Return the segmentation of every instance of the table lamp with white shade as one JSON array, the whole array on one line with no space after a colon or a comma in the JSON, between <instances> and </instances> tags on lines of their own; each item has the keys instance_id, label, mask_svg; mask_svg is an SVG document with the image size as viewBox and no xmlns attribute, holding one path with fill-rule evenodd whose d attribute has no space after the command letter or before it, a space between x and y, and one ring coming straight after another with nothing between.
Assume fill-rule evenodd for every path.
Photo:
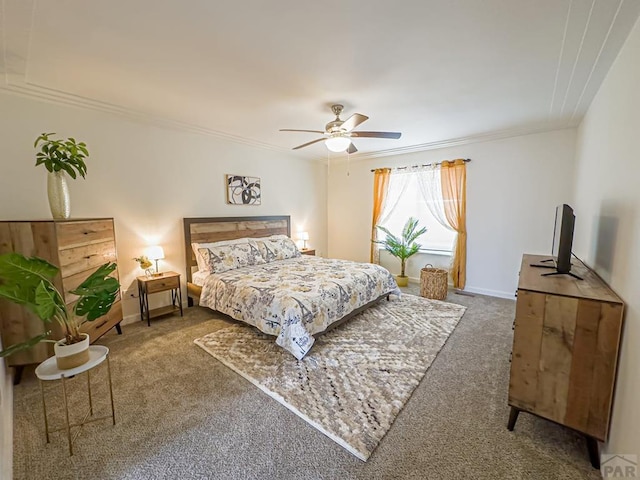
<instances>
[{"instance_id":1,"label":"table lamp with white shade","mask_svg":"<svg viewBox=\"0 0 640 480\"><path fill-rule=\"evenodd\" d=\"M309 234L307 231L303 231L298 234L299 239L303 241L303 249L305 250L307 249L307 245L306 243L309 239Z\"/></svg>"},{"instance_id":2,"label":"table lamp with white shade","mask_svg":"<svg viewBox=\"0 0 640 480\"><path fill-rule=\"evenodd\" d=\"M147 247L146 254L150 260L154 260L156 264L156 271L155 275L159 276L160 274L158 266L158 260L165 258L163 248L158 245L154 246Z\"/></svg>"}]
</instances>

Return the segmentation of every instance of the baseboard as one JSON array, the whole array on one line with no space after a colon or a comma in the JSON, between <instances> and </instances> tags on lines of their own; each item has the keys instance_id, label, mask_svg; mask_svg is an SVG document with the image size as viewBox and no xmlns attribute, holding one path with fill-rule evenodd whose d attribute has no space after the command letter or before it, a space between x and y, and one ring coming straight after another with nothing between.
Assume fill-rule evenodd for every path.
<instances>
[{"instance_id":1,"label":"baseboard","mask_svg":"<svg viewBox=\"0 0 640 480\"><path fill-rule=\"evenodd\" d=\"M513 293L509 292L500 291L466 286L463 290L463 292L489 296L493 297L509 299L515 299L515 290ZM415 284L420 284L420 278L409 277L408 282ZM449 283L448 288L450 292L454 290L453 286Z\"/></svg>"},{"instance_id":2,"label":"baseboard","mask_svg":"<svg viewBox=\"0 0 640 480\"><path fill-rule=\"evenodd\" d=\"M135 313L137 314L133 314L125 316L124 316L121 322L120 321L121 326L129 324L132 324L138 321L140 321L140 317L139 313Z\"/></svg>"},{"instance_id":3,"label":"baseboard","mask_svg":"<svg viewBox=\"0 0 640 480\"><path fill-rule=\"evenodd\" d=\"M472 287L467 286L464 288L464 292L472 293L489 296L513 300L515 299L515 290L512 292L508 292Z\"/></svg>"},{"instance_id":4,"label":"baseboard","mask_svg":"<svg viewBox=\"0 0 640 480\"><path fill-rule=\"evenodd\" d=\"M137 311L136 313L124 316L122 322L121 320L121 325L133 324L134 323L141 321L140 315ZM183 312L187 307L188 309L188 303L185 301L183 301Z\"/></svg>"}]
</instances>

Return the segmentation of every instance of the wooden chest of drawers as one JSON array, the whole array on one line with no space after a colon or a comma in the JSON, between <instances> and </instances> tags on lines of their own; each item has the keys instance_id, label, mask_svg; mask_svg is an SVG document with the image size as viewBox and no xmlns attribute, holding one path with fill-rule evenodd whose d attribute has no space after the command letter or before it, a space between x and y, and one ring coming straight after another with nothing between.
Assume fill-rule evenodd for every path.
<instances>
[{"instance_id":1,"label":"wooden chest of drawers","mask_svg":"<svg viewBox=\"0 0 640 480\"><path fill-rule=\"evenodd\" d=\"M594 451L595 440L606 441L608 433L623 315L623 301L591 270L576 261L572 270L581 280L564 275L542 276L547 271L533 266L547 257L524 254L521 267L517 298L509 389L509 404L512 408L509 426L512 430L519 411L526 411L571 428L586 435L589 442L594 466L598 458Z\"/></svg>"},{"instance_id":2,"label":"wooden chest of drawers","mask_svg":"<svg viewBox=\"0 0 640 480\"><path fill-rule=\"evenodd\" d=\"M44 259L61 269L54 283L63 294L66 304L72 304L78 298L69 292L82 283L96 268L105 263L117 261L115 240L114 223L112 217L91 219L32 221L8 221L0 222L0 253L17 252L27 256L36 256ZM0 330L5 346L25 340L45 331L45 325L32 313L21 306L5 301L0 301ZM81 330L89 334L92 343L122 320L122 309L120 297L108 314L92 322L86 322ZM51 343L41 343L33 348L13 355L8 358L8 365L22 365L40 362L52 355ZM62 331L57 324L53 323L47 327L53 329L51 338L62 338ZM117 268L112 275L118 278Z\"/></svg>"}]
</instances>

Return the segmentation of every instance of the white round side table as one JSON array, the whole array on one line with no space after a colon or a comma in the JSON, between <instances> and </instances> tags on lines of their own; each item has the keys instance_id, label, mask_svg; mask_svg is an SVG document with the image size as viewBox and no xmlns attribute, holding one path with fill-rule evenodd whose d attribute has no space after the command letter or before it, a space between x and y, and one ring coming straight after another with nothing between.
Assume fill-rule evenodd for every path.
<instances>
[{"instance_id":1,"label":"white round side table","mask_svg":"<svg viewBox=\"0 0 640 480\"><path fill-rule=\"evenodd\" d=\"M66 430L68 439L70 455L73 455L73 444L80 432L81 428L84 424L108 418L112 418L113 425L115 425L115 416L109 356L109 350L106 346L94 345L89 346L89 361L82 365L71 369L62 370L57 367L55 356L49 358L36 367L35 373L40 382L45 426L46 443L50 442L49 434L61 430ZM66 380L67 379L86 372L87 374L87 385L89 404L89 409L80 423L71 425L69 419L69 415ZM97 417L93 417L93 405L91 387L90 370L107 360L108 381L111 409L111 415ZM56 380L61 380L64 402L66 424L61 428L53 430L49 430L45 397L44 385L43 381L53 381ZM71 427L80 427L72 439L71 432Z\"/></svg>"}]
</instances>

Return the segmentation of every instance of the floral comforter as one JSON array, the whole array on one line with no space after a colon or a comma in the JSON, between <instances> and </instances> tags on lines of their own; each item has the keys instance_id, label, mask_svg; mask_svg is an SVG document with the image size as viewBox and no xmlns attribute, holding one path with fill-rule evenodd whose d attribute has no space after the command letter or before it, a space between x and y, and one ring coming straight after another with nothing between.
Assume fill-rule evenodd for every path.
<instances>
[{"instance_id":1,"label":"floral comforter","mask_svg":"<svg viewBox=\"0 0 640 480\"><path fill-rule=\"evenodd\" d=\"M360 307L386 294L401 294L392 275L380 265L308 256L246 267L210 275L204 282L200 298L200 305L214 309L258 328L265 333L277 336L276 343L290 352L298 359L303 358L311 348L314 342L313 334L323 331L330 325Z\"/></svg>"}]
</instances>

